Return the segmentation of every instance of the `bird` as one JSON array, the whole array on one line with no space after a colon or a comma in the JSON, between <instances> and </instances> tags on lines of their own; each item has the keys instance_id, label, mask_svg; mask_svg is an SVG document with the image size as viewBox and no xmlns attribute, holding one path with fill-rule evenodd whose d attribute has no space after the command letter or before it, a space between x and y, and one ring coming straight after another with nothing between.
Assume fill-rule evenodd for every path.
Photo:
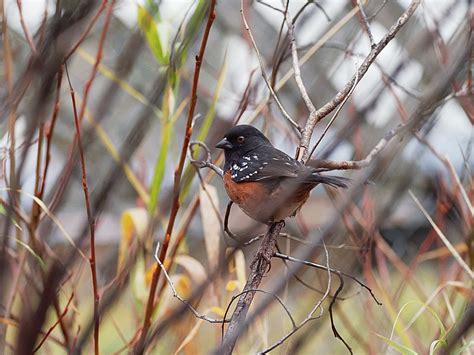
<instances>
[{"instance_id":1,"label":"bird","mask_svg":"<svg viewBox=\"0 0 474 355\"><path fill-rule=\"evenodd\" d=\"M251 218L261 223L269 225L282 221L291 216L295 216L309 197L311 190L319 184L324 184L338 188L347 188L350 181L347 177L324 175L274 147L267 137L258 129L250 125L243 124L232 127L214 147L224 150L225 158L223 180L225 189L231 201L239 206L242 211Z\"/></svg>"}]
</instances>

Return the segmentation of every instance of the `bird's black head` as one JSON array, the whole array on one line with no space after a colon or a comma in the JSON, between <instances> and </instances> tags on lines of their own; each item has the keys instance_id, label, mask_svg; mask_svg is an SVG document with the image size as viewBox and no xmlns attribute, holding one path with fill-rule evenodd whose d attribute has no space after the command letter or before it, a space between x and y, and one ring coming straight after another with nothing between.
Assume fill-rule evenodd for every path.
<instances>
[{"instance_id":1,"label":"bird's black head","mask_svg":"<svg viewBox=\"0 0 474 355\"><path fill-rule=\"evenodd\" d=\"M269 141L264 135L263 133L254 127L249 125L236 125L226 133L224 137L216 146L216 148L224 149L227 157L236 153L240 154L244 154L263 145L272 145Z\"/></svg>"}]
</instances>

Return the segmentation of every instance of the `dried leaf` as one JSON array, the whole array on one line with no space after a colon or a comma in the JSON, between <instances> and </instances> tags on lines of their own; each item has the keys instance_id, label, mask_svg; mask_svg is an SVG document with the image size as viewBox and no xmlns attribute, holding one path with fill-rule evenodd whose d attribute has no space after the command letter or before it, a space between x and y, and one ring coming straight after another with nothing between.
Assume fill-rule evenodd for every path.
<instances>
[{"instance_id":1,"label":"dried leaf","mask_svg":"<svg viewBox=\"0 0 474 355\"><path fill-rule=\"evenodd\" d=\"M179 346L175 352L174 354L176 355L177 354L195 337L199 329L204 322L202 319L199 319L194 326L189 332L188 334L183 341Z\"/></svg>"},{"instance_id":2,"label":"dried leaf","mask_svg":"<svg viewBox=\"0 0 474 355\"><path fill-rule=\"evenodd\" d=\"M120 242L117 269L117 274L121 271L125 264L126 259L129 252L130 245L132 244L134 235L141 237L146 231L148 224L148 216L146 210L143 208L133 208L123 211L120 222L120 231L121 237Z\"/></svg>"},{"instance_id":3,"label":"dried leaf","mask_svg":"<svg viewBox=\"0 0 474 355\"><path fill-rule=\"evenodd\" d=\"M209 268L213 270L217 267L219 260L221 223L218 216L219 206L219 200L216 188L213 186L205 183L200 189L200 195L199 193L201 216L203 227L204 237Z\"/></svg>"},{"instance_id":4,"label":"dried leaf","mask_svg":"<svg viewBox=\"0 0 474 355\"><path fill-rule=\"evenodd\" d=\"M235 264L237 279L239 283L239 290L243 290L245 286L246 282L246 264L245 257L242 251L238 250L235 254L234 258L235 260Z\"/></svg>"},{"instance_id":5,"label":"dried leaf","mask_svg":"<svg viewBox=\"0 0 474 355\"><path fill-rule=\"evenodd\" d=\"M135 266L133 270L132 281L133 292L136 300L143 304L147 301L148 293L148 288L146 283L145 261L143 256L140 256L137 261Z\"/></svg>"},{"instance_id":6,"label":"dried leaf","mask_svg":"<svg viewBox=\"0 0 474 355\"><path fill-rule=\"evenodd\" d=\"M209 310L220 317L224 317L225 311L223 308L216 306L212 306L214 307L210 307L212 308Z\"/></svg>"},{"instance_id":7,"label":"dried leaf","mask_svg":"<svg viewBox=\"0 0 474 355\"><path fill-rule=\"evenodd\" d=\"M187 255L178 255L175 259L176 264L182 266L190 276L193 282L194 283L199 285L205 281L207 277L206 271L200 262L193 258Z\"/></svg>"},{"instance_id":8,"label":"dried leaf","mask_svg":"<svg viewBox=\"0 0 474 355\"><path fill-rule=\"evenodd\" d=\"M237 289L240 283L239 284L238 280L231 280L227 282L226 287L226 291L231 292Z\"/></svg>"}]
</instances>

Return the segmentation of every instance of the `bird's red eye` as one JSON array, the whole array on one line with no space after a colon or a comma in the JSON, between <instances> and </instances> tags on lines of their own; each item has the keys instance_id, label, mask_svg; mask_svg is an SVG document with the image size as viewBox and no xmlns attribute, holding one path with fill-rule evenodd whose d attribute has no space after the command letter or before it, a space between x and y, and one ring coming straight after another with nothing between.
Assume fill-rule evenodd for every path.
<instances>
[{"instance_id":1,"label":"bird's red eye","mask_svg":"<svg viewBox=\"0 0 474 355\"><path fill-rule=\"evenodd\" d=\"M237 139L238 144L239 143L243 143L245 139L244 136L238 136Z\"/></svg>"}]
</instances>

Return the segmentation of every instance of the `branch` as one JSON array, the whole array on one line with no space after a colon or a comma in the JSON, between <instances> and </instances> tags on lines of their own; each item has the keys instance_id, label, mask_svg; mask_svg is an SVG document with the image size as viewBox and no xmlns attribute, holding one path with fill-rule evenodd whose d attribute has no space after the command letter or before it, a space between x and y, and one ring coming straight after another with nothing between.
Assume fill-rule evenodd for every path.
<instances>
[{"instance_id":1,"label":"branch","mask_svg":"<svg viewBox=\"0 0 474 355\"><path fill-rule=\"evenodd\" d=\"M78 148L79 152L82 176L82 185L84 193L86 210L90 233L90 253L89 262L91 270L91 274L93 291L94 338L94 351L95 355L99 355L99 327L100 323L99 314L99 302L100 298L99 294L98 285L96 263L95 240L95 223L90 202L84 153L81 131L80 125L81 125L78 115L76 104L74 91L70 79L67 65L65 62L65 69L67 78L69 85L73 108L74 118Z\"/></svg>"},{"instance_id":2,"label":"branch","mask_svg":"<svg viewBox=\"0 0 474 355\"><path fill-rule=\"evenodd\" d=\"M272 224L269 228L263 239L251 264L251 271L248 278L242 294L239 299L237 305L231 318L229 326L223 340L224 346L222 353L227 355L232 354L235 344L239 335L242 331L242 327L255 294L261 282L264 275L271 266L270 261L275 252L276 240L280 232L284 225L283 221Z\"/></svg>"},{"instance_id":3,"label":"branch","mask_svg":"<svg viewBox=\"0 0 474 355\"><path fill-rule=\"evenodd\" d=\"M247 294L251 292L255 293L256 292L260 292L274 297L280 304L285 311L292 324L293 330L297 327L296 323L288 308L284 303L282 299L277 295L273 293L264 290L258 289L247 289L233 296L231 300L227 306L226 310L224 314L224 318L225 318L233 302L241 296ZM222 323L222 339L224 336L224 323Z\"/></svg>"},{"instance_id":4,"label":"branch","mask_svg":"<svg viewBox=\"0 0 474 355\"><path fill-rule=\"evenodd\" d=\"M214 171L218 175L222 178L224 174L223 170L217 165L213 164L211 156L210 150L207 145L203 142L199 141L191 141L189 144L189 159L191 163L196 167L200 169L204 168L208 168ZM196 145L204 149L206 153L206 160L204 161L197 160L193 158L194 148Z\"/></svg>"},{"instance_id":5,"label":"branch","mask_svg":"<svg viewBox=\"0 0 474 355\"><path fill-rule=\"evenodd\" d=\"M326 290L320 300L317 302L308 315L301 323L297 325L293 324L293 329L281 338L271 346L258 353L263 354L267 353L271 351L282 344L290 337L305 325L309 322L313 320L318 319L322 316L323 312L322 303L329 295L331 288L331 284L332 280L329 262L329 254L323 239L322 243L324 247L326 260L326 267L328 275L328 281L327 285ZM321 312L316 316L313 315L319 307Z\"/></svg>"},{"instance_id":6,"label":"branch","mask_svg":"<svg viewBox=\"0 0 474 355\"><path fill-rule=\"evenodd\" d=\"M369 153L364 159L355 161L343 161L321 160L313 160L309 161L308 165L316 168L319 172L323 171L338 170L358 170L363 168L369 166L381 151L385 148L392 138L401 133L409 129L409 124L400 124L388 132L384 136Z\"/></svg>"},{"instance_id":7,"label":"branch","mask_svg":"<svg viewBox=\"0 0 474 355\"><path fill-rule=\"evenodd\" d=\"M351 79L335 96L333 99L317 110L307 104L310 114L303 131L297 156L296 158L305 162L309 159L309 145L315 127L317 123L331 112L336 109L338 105L342 103L344 99L355 85L362 79L375 59L400 30L404 26L420 4L420 0L414 0L407 9L400 17L396 23L392 26L388 32L376 45L365 59ZM297 59L296 46L292 46L293 66L296 80L296 73L299 72L299 64ZM301 91L306 91L303 87L299 87Z\"/></svg>"},{"instance_id":8,"label":"branch","mask_svg":"<svg viewBox=\"0 0 474 355\"><path fill-rule=\"evenodd\" d=\"M154 257L157 263L161 269L173 293L173 296L179 300L182 303L188 307L195 317L206 321L210 323L220 323L224 324L230 321L225 319L225 314L223 319L214 319L201 314L197 312L197 311L188 301L184 299L178 294L176 289L173 284L163 264L160 260L158 255L160 248L160 243L158 242L155 249Z\"/></svg>"},{"instance_id":9,"label":"branch","mask_svg":"<svg viewBox=\"0 0 474 355\"><path fill-rule=\"evenodd\" d=\"M191 97L191 101L186 124L184 141L183 142L179 162L174 174L173 197L170 215L161 251L158 259L163 263L171 238L175 221L179 208L179 198L181 183L181 177L192 132L192 126L195 109L197 102L197 92L201 66L210 32L213 23L216 17L215 7L216 5L216 0L212 0L210 7L206 25L200 47L199 53L196 57ZM162 268L156 268L153 273L145 314L143 326L138 342L135 348L135 352L140 354L144 352L145 348L145 342L151 323L151 318L155 305L155 293Z\"/></svg>"},{"instance_id":10,"label":"branch","mask_svg":"<svg viewBox=\"0 0 474 355\"><path fill-rule=\"evenodd\" d=\"M299 135L301 135L302 130L298 123L293 120L287 112L281 103L272 86L270 83L266 74L264 65L258 48L247 22L243 8L243 0L241 0L241 4L240 11L244 26L249 36L256 53L260 66L262 76L269 90L271 95L277 104L285 119L289 122Z\"/></svg>"},{"instance_id":11,"label":"branch","mask_svg":"<svg viewBox=\"0 0 474 355\"><path fill-rule=\"evenodd\" d=\"M367 33L370 43L370 45L372 49L375 47L375 43L369 24L367 16L364 9L363 5L360 0L356 0L357 6L358 6L361 19L361 24L363 28L363 30Z\"/></svg>"},{"instance_id":12,"label":"branch","mask_svg":"<svg viewBox=\"0 0 474 355\"><path fill-rule=\"evenodd\" d=\"M26 25L23 14L22 0L17 0L17 5L19 13L20 21L25 37L29 46L33 53L33 55L36 55L37 51L35 44L32 37L31 33Z\"/></svg>"}]
</instances>

